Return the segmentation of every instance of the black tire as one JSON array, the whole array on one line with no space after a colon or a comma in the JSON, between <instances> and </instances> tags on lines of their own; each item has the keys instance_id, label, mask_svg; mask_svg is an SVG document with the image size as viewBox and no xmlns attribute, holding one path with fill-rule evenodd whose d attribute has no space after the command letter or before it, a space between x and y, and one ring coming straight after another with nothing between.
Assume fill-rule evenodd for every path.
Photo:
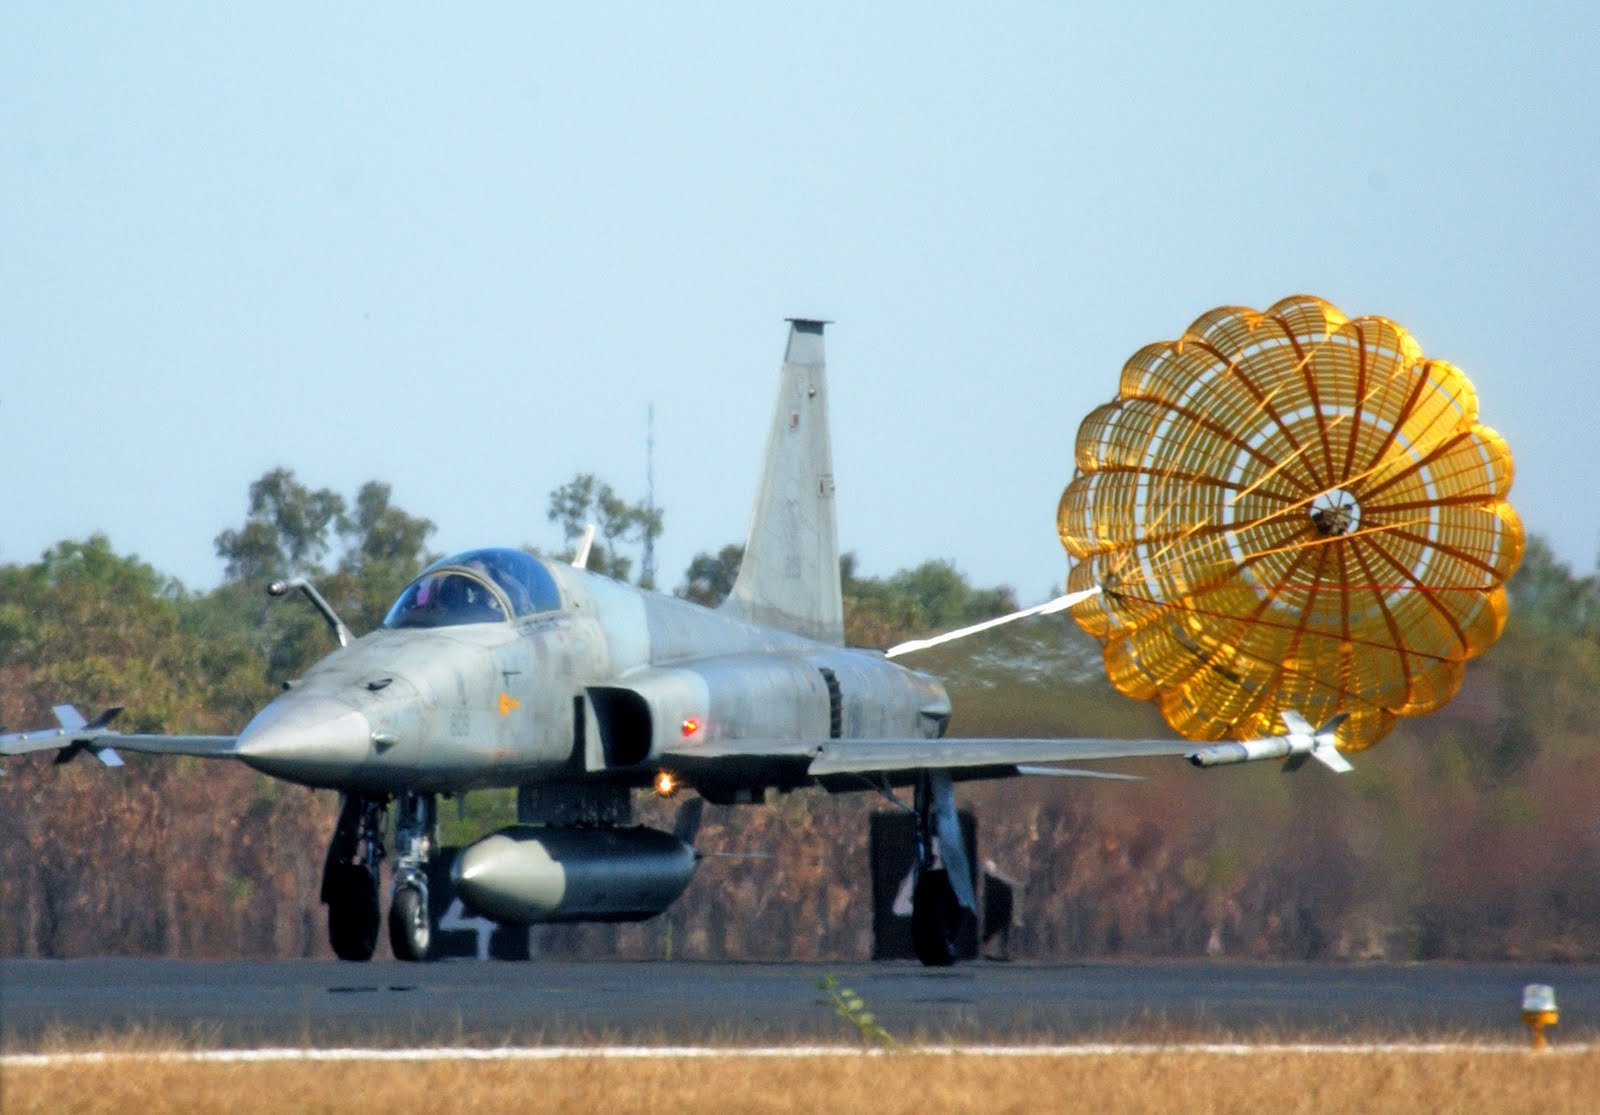
<instances>
[{"instance_id":1,"label":"black tire","mask_svg":"<svg viewBox=\"0 0 1600 1115\"><path fill-rule=\"evenodd\" d=\"M330 866L328 874L328 929L330 945L338 959L355 962L371 961L376 948L381 920L378 881L364 866L356 864Z\"/></svg>"},{"instance_id":2,"label":"black tire","mask_svg":"<svg viewBox=\"0 0 1600 1115\"><path fill-rule=\"evenodd\" d=\"M392 952L396 959L409 962L422 962L429 959L432 941L431 922L426 900L415 886L402 886L395 891L389 912L388 925Z\"/></svg>"},{"instance_id":3,"label":"black tire","mask_svg":"<svg viewBox=\"0 0 1600 1115\"><path fill-rule=\"evenodd\" d=\"M958 901L944 868L920 871L913 893L912 930L913 947L919 962L928 967L949 967L957 959L957 942L967 914Z\"/></svg>"}]
</instances>

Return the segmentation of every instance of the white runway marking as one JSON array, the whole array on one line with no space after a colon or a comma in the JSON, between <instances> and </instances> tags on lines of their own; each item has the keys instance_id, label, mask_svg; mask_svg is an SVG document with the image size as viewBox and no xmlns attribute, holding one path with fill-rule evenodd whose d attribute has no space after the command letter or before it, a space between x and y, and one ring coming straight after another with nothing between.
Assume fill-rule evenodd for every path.
<instances>
[{"instance_id":1,"label":"white runway marking","mask_svg":"<svg viewBox=\"0 0 1600 1115\"><path fill-rule=\"evenodd\" d=\"M0 1055L0 1069L140 1062L204 1063L323 1062L536 1061L577 1059L654 1060L736 1057L787 1059L827 1057L920 1056L964 1056L1010 1058L1148 1055L1246 1056L1388 1054L1425 1055L1469 1053L1514 1055L1532 1053L1527 1043L1399 1042L1395 1043L1296 1043L1256 1044L1234 1043L904 1046L897 1050L839 1045L731 1047L697 1046L578 1046L471 1048L434 1047L387 1049L262 1048L189 1051L41 1053ZM1582 1055L1600 1047L1584 1044L1552 1045L1545 1053Z\"/></svg>"}]
</instances>

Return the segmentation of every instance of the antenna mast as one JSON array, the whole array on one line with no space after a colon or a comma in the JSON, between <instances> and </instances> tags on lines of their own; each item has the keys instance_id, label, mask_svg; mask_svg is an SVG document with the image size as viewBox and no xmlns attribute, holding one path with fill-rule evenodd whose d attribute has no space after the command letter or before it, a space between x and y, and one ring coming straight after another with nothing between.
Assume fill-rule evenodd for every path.
<instances>
[{"instance_id":1,"label":"antenna mast","mask_svg":"<svg viewBox=\"0 0 1600 1115\"><path fill-rule=\"evenodd\" d=\"M654 486L654 407L653 402L647 405L647 437L646 441L647 475L646 509L653 521L656 508ZM654 586L656 569L654 549L654 532L647 526L644 534L640 584L649 588Z\"/></svg>"}]
</instances>

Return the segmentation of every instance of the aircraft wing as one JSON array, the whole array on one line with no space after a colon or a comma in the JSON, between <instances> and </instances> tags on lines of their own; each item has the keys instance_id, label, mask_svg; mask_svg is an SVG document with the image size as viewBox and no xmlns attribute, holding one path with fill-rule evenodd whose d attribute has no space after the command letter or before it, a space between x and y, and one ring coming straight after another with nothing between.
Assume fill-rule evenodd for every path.
<instances>
[{"instance_id":1,"label":"aircraft wing","mask_svg":"<svg viewBox=\"0 0 1600 1115\"><path fill-rule=\"evenodd\" d=\"M977 738L906 738L809 741L750 740L687 744L667 751L661 763L690 774L717 766L744 767L766 763L797 765L804 763L807 775L820 779L843 775L893 774L923 770L960 770L970 768L1011 768L1004 773L1077 774L1104 777L1120 776L1050 768L1034 769L1038 763L1083 762L1150 757L1189 756L1198 746L1190 741L1087 738L1055 739Z\"/></svg>"},{"instance_id":2,"label":"aircraft wing","mask_svg":"<svg viewBox=\"0 0 1600 1115\"><path fill-rule=\"evenodd\" d=\"M1048 739L944 738L830 741L810 764L809 773L816 777L843 774L887 773L912 770L1004 766L1025 766L1042 763L1095 761L1150 757L1186 756L1195 750L1193 742L1176 740L1140 740L1088 738Z\"/></svg>"},{"instance_id":3,"label":"aircraft wing","mask_svg":"<svg viewBox=\"0 0 1600 1115\"><path fill-rule=\"evenodd\" d=\"M122 710L119 706L105 710L92 722L85 721L75 708L63 704L54 710L60 727L0 735L0 758L47 750L58 750L57 763L64 763L87 751L109 766L122 765L116 749L145 753L210 757L234 757L237 736L209 735L169 735L117 732L107 726Z\"/></svg>"}]
</instances>

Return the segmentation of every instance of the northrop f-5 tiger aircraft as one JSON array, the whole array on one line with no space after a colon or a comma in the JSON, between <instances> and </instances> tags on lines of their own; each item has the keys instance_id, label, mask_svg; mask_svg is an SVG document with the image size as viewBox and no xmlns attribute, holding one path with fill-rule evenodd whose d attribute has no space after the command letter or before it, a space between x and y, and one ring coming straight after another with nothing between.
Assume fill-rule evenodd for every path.
<instances>
[{"instance_id":1,"label":"northrop f-5 tiger aircraft","mask_svg":"<svg viewBox=\"0 0 1600 1115\"><path fill-rule=\"evenodd\" d=\"M1333 747L1334 722L1317 731L1297 716L1282 737L1206 746L1175 740L944 738L952 707L940 682L893 659L934 639L884 652L845 648L821 321L793 320L742 567L730 597L716 610L632 587L568 564L509 549L468 550L429 565L401 594L379 629L355 639L313 587L302 582L271 586L275 595L299 586L321 611L341 645L261 710L237 737L122 734L107 727L119 708L88 722L68 705L56 709L61 728L0 737L0 756L58 747L63 762L85 751L118 764L115 749L238 759L273 777L341 792L342 807L320 885L333 951L346 960L370 960L382 925L380 874L387 809L395 808L389 936L398 959L427 960L432 937L425 867L436 846L436 797L491 787L518 787L518 822L464 848L452 874L459 899L471 910L504 923L644 919L660 913L684 891L695 868L699 799L688 799L672 833L632 825L633 792L683 787L714 803L761 802L769 789L909 790L918 832L912 927L917 955L927 965L950 964L964 911L977 911L968 854L961 840L952 781L1033 774L1090 774L1035 764L1163 755L1184 756L1203 766L1275 757L1347 767ZM1065 609L1074 596L951 635L1026 615Z\"/></svg>"}]
</instances>

